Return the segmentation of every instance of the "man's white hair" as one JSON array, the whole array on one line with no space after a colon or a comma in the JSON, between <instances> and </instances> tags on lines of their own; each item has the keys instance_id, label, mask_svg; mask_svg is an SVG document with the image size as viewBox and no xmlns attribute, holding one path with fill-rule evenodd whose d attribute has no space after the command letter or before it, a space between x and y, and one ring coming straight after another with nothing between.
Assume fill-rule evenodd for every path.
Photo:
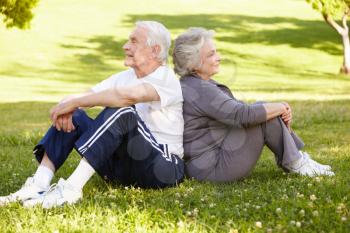
<instances>
[{"instance_id":1,"label":"man's white hair","mask_svg":"<svg viewBox=\"0 0 350 233\"><path fill-rule=\"evenodd\" d=\"M160 51L158 57L158 59L163 63L161 64L166 64L167 62L168 54L171 44L171 38L170 33L165 27L165 26L158 22L154 21L137 21L136 23L136 27L141 27L146 29L147 31L147 42L148 46L160 45Z\"/></svg>"}]
</instances>

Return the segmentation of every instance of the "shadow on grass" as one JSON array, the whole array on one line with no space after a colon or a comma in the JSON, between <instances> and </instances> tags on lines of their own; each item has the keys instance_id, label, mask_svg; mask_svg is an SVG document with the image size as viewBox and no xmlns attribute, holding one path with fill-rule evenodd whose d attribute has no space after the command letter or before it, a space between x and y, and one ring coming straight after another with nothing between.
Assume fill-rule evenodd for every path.
<instances>
[{"instance_id":1,"label":"shadow on grass","mask_svg":"<svg viewBox=\"0 0 350 233\"><path fill-rule=\"evenodd\" d=\"M39 78L51 80L55 80L70 83L88 83L92 85L102 80L107 78L111 75L127 68L117 65L117 61L123 60L124 54L122 47L126 43L126 38L121 40L115 40L113 36L97 36L90 38L69 37L70 44L66 43L59 45L64 49L69 50L71 55L67 56L54 64L54 68L47 69L39 67L31 67L24 64L17 63L12 65L12 67L6 70L2 70L0 74L5 76L9 75L24 78Z\"/></svg>"},{"instance_id":2,"label":"shadow on grass","mask_svg":"<svg viewBox=\"0 0 350 233\"><path fill-rule=\"evenodd\" d=\"M163 23L169 30L178 30L183 31L190 27L203 27L216 30L219 35L215 37L219 41L242 44L257 43L268 45L289 45L295 48L313 48L318 50L322 50L333 55L341 55L340 40L330 27L322 20L303 20L295 18L283 17L260 17L243 15L239 15L219 14L221 15L206 14L196 15L198 14L175 15L144 14L146 15L129 15L124 19L124 23L130 27L136 20L155 20ZM225 36L220 36L220 33L225 33Z\"/></svg>"},{"instance_id":3,"label":"shadow on grass","mask_svg":"<svg viewBox=\"0 0 350 233\"><path fill-rule=\"evenodd\" d=\"M135 20L144 20L148 19L155 20L162 22L173 32L179 33L192 26L203 26L207 28L214 29L218 32L216 39L220 42L224 42L240 44L246 44L255 43L272 46L277 45L288 45L295 48L310 48L324 51L333 55L341 55L341 47L336 34L321 20L303 20L294 18L274 17L261 17L241 15L231 15L225 14L215 15L211 14L195 15L169 15L147 14L145 15L128 15L123 22L128 27L133 27ZM108 77L113 74L126 68L116 63L124 58L122 47L127 38L116 39L111 35L99 35L88 38L74 37L68 37L66 42L60 45L63 49L68 50L70 54L54 64L54 68L47 69L38 67L29 67L23 64L14 64L9 70L3 70L0 74L22 77L37 77L45 79L51 79L71 83L84 83L93 84ZM227 49L222 50L223 55L233 59L237 58L246 60L244 66L249 66L250 60L255 62L261 63L261 67L266 67L277 71L278 72L298 76L304 76L321 79L333 79L334 75L311 70L307 71L285 66L277 61L271 61L267 58L262 59L258 57Z\"/></svg>"}]
</instances>

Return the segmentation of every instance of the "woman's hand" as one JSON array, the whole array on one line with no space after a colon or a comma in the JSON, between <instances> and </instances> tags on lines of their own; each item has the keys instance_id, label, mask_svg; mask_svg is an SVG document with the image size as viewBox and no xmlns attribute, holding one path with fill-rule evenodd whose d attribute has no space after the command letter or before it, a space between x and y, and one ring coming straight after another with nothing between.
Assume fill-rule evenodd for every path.
<instances>
[{"instance_id":1,"label":"woman's hand","mask_svg":"<svg viewBox=\"0 0 350 233\"><path fill-rule=\"evenodd\" d=\"M291 130L292 116L292 110L288 103L284 102L282 104L286 107L286 111L285 111L281 114L281 118L284 122L289 130Z\"/></svg>"}]
</instances>

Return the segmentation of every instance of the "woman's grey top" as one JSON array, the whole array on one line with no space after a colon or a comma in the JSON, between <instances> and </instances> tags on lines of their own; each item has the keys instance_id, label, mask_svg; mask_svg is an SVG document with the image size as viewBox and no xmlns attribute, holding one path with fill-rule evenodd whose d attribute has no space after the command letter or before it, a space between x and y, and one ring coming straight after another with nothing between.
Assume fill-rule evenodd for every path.
<instances>
[{"instance_id":1,"label":"woman's grey top","mask_svg":"<svg viewBox=\"0 0 350 233\"><path fill-rule=\"evenodd\" d=\"M184 127L184 159L188 161L201 155L201 154L218 148L229 131L232 127L245 128L253 126L262 123L266 121L266 112L262 103L248 104L238 100L233 96L229 88L212 80L204 80L197 76L194 75L190 76L182 77L180 81L182 89L184 101L183 110L185 126Z\"/></svg>"}]
</instances>

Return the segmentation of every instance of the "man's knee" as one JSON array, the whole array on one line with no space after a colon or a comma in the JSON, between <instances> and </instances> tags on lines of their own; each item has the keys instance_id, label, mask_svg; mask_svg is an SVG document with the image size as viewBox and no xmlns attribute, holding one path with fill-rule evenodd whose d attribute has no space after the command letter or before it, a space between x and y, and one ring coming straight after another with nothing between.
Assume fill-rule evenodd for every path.
<instances>
[{"instance_id":1,"label":"man's knee","mask_svg":"<svg viewBox=\"0 0 350 233\"><path fill-rule=\"evenodd\" d=\"M116 128L118 128L128 130L128 129L133 128L137 125L137 115L136 111L133 107L129 107L115 108L106 107L99 115L97 119L97 121L101 123L104 122L108 122L108 125L112 124L119 127ZM115 128L116 127L111 127L111 129Z\"/></svg>"},{"instance_id":2,"label":"man's knee","mask_svg":"<svg viewBox=\"0 0 350 233\"><path fill-rule=\"evenodd\" d=\"M75 125L83 119L84 119L88 116L87 115L85 111L81 109L77 109L77 111L76 109L72 115L72 120L74 125L75 123Z\"/></svg>"}]
</instances>

